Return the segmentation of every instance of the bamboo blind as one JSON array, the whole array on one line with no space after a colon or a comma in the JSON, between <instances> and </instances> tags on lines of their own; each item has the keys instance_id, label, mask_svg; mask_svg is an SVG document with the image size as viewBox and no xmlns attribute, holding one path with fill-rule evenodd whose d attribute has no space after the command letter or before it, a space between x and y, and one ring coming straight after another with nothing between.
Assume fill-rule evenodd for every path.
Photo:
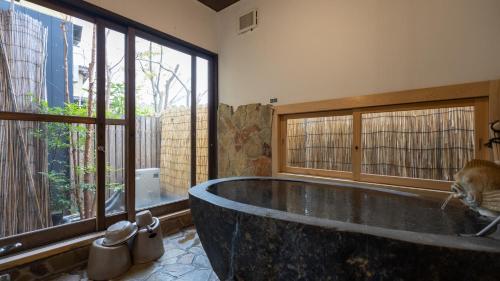
<instances>
[{"instance_id":1,"label":"bamboo blind","mask_svg":"<svg viewBox=\"0 0 500 281\"><path fill-rule=\"evenodd\" d=\"M48 180L39 173L48 171L47 146L44 139L34 137L34 133L44 129L44 124L39 122L4 121L0 122L0 237L8 236L51 226L49 207L49 191ZM0 14L0 110L18 112L37 112L34 101L45 100L45 67L47 36L47 31L40 22L27 15L18 12L2 10Z\"/></svg>"},{"instance_id":2,"label":"bamboo blind","mask_svg":"<svg viewBox=\"0 0 500 281\"><path fill-rule=\"evenodd\" d=\"M160 180L163 193L168 196L175 195L184 197L187 195L187 191L191 186L191 114L191 109L186 107L172 107L163 112L161 118L161 145L160 168ZM208 110L206 106L198 106L196 125L197 129L196 148L197 155L196 164L197 175L196 176L197 182L202 182L208 180Z\"/></svg>"},{"instance_id":3,"label":"bamboo blind","mask_svg":"<svg viewBox=\"0 0 500 281\"><path fill-rule=\"evenodd\" d=\"M347 171L352 171L352 149L353 119L351 114L344 116L335 116L293 119L287 119L287 165L294 167Z\"/></svg>"},{"instance_id":4,"label":"bamboo blind","mask_svg":"<svg viewBox=\"0 0 500 281\"><path fill-rule=\"evenodd\" d=\"M440 180L453 180L453 175L469 161L474 158L474 106L432 109L362 114L362 173L393 176Z\"/></svg>"},{"instance_id":5,"label":"bamboo blind","mask_svg":"<svg viewBox=\"0 0 500 281\"><path fill-rule=\"evenodd\" d=\"M198 106L197 109L196 132L197 132L196 145L196 151L197 155L196 164L196 184L204 182L208 180L208 124L208 106Z\"/></svg>"}]
</instances>

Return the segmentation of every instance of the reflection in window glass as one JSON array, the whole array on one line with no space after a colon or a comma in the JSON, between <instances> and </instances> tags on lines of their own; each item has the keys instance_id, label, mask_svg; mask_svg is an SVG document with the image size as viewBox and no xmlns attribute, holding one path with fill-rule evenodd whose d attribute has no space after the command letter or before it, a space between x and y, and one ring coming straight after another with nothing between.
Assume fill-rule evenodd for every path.
<instances>
[{"instance_id":1,"label":"reflection in window glass","mask_svg":"<svg viewBox=\"0 0 500 281\"><path fill-rule=\"evenodd\" d=\"M452 180L454 174L474 157L474 107L455 107L447 108L362 114L362 173L393 176L440 180Z\"/></svg>"},{"instance_id":2,"label":"reflection in window glass","mask_svg":"<svg viewBox=\"0 0 500 281\"><path fill-rule=\"evenodd\" d=\"M198 57L196 70L197 72L197 85L196 87L197 91L196 102L197 100L196 141L196 183L201 183L208 180L208 107L208 61Z\"/></svg>"},{"instance_id":3,"label":"reflection in window glass","mask_svg":"<svg viewBox=\"0 0 500 281\"><path fill-rule=\"evenodd\" d=\"M191 84L191 56L144 39L136 38L136 199L136 207L139 209L167 203L187 197L187 191L191 184Z\"/></svg>"},{"instance_id":4,"label":"reflection in window glass","mask_svg":"<svg viewBox=\"0 0 500 281\"><path fill-rule=\"evenodd\" d=\"M88 132L94 130L94 125L0 120L0 193L3 197L0 201L0 238L17 234L95 217L95 186L96 181L95 166L95 137L89 138Z\"/></svg>"},{"instance_id":5,"label":"reflection in window glass","mask_svg":"<svg viewBox=\"0 0 500 281\"><path fill-rule=\"evenodd\" d=\"M105 151L106 159L106 193L105 191L106 198L105 207L106 215L111 215L116 213L125 212L125 141L125 127L120 125L108 125L106 128L106 147Z\"/></svg>"},{"instance_id":6,"label":"reflection in window glass","mask_svg":"<svg viewBox=\"0 0 500 281\"><path fill-rule=\"evenodd\" d=\"M352 136L353 132L352 125L352 114L345 116L336 116L290 119L287 120L287 165L293 167L309 168L342 171L352 171L352 162L351 158L352 152Z\"/></svg>"},{"instance_id":7,"label":"reflection in window glass","mask_svg":"<svg viewBox=\"0 0 500 281\"><path fill-rule=\"evenodd\" d=\"M0 126L0 237L3 237L95 217L95 169L95 126L90 124L73 124L2 120ZM14 1L14 11L8 11L12 2L0 0L0 43L6 52L0 52L0 111L91 117L95 116L96 85L95 24L24 1L20 3Z\"/></svg>"},{"instance_id":8,"label":"reflection in window glass","mask_svg":"<svg viewBox=\"0 0 500 281\"><path fill-rule=\"evenodd\" d=\"M106 83L106 118L111 119L125 119L125 34L109 29L105 29L106 43L106 61L105 65Z\"/></svg>"},{"instance_id":9,"label":"reflection in window glass","mask_svg":"<svg viewBox=\"0 0 500 281\"><path fill-rule=\"evenodd\" d=\"M9 12L10 1L0 0L0 30L2 42L6 49L5 55L0 56L0 64L9 61L10 74L3 72L2 77L7 83L0 83L0 100L7 101L0 103L0 111L39 113L72 116L95 116L96 74L96 47L95 24L24 1L16 5L13 13Z\"/></svg>"}]
</instances>

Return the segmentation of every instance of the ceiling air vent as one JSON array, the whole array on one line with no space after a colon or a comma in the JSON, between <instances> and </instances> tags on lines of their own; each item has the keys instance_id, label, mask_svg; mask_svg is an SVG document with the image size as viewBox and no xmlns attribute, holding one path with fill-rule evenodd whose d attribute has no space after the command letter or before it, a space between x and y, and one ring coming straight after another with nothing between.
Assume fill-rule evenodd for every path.
<instances>
[{"instance_id":1,"label":"ceiling air vent","mask_svg":"<svg viewBox=\"0 0 500 281\"><path fill-rule=\"evenodd\" d=\"M254 10L247 13L246 13L239 17L239 34L245 33L245 32L253 30L257 25L257 10Z\"/></svg>"}]
</instances>

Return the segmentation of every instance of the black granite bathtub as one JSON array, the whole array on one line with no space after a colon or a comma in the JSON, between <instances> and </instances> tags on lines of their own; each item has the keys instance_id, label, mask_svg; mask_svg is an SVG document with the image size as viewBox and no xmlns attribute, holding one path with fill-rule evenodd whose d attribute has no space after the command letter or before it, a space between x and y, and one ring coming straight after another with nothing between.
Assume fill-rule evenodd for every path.
<instances>
[{"instance_id":1,"label":"black granite bathtub","mask_svg":"<svg viewBox=\"0 0 500 281\"><path fill-rule=\"evenodd\" d=\"M463 237L457 234L475 233L489 223L455 202L444 211L440 209L441 200L402 192L344 184L338 185L266 178L230 178L210 181L192 188L189 193L192 214L200 238L214 270L221 280L243 280L247 281L264 280L350 280L419 280L423 281L442 280L500 280L500 241L492 238Z\"/></svg>"}]
</instances>

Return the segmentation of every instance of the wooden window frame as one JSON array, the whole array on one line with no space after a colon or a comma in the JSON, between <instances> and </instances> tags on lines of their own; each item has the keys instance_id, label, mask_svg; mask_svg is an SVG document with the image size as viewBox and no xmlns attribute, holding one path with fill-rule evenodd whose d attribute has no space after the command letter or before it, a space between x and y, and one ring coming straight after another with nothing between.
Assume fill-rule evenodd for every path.
<instances>
[{"instance_id":1,"label":"wooden window frame","mask_svg":"<svg viewBox=\"0 0 500 281\"><path fill-rule=\"evenodd\" d=\"M454 107L474 106L475 128L475 159L490 159L490 154L483 144L487 142L489 134L488 123L498 118L500 109L495 106L500 98L500 80L494 80L413 90L393 92L346 98L314 102L276 106L273 120L273 147L277 154L273 161L273 176L292 174L298 176L312 176L388 185L438 191L449 191L451 182L436 180L368 174L361 173L362 155L362 145L361 141L362 125L362 113L387 112ZM351 114L353 117L352 171L348 172L305 168L288 166L286 157L287 149L287 120L297 118L321 117Z\"/></svg>"},{"instance_id":2,"label":"wooden window frame","mask_svg":"<svg viewBox=\"0 0 500 281\"><path fill-rule=\"evenodd\" d=\"M126 220L135 221L135 214L142 210L136 210L135 203L135 39L138 35L189 55L194 65L191 70L192 84L192 92L196 91L196 57L208 60L208 137L209 145L208 158L209 179L217 178L217 145L216 130L218 95L218 55L205 49L140 23L134 21L84 1L64 0L26 0L38 5L85 20L96 25L96 82L96 117L67 116L17 112L0 112L0 120L9 120L88 124L96 125L96 162L97 166L96 179L96 217L71 223L0 238L0 247L22 241L23 246L7 255L82 235L103 230L110 225L120 220ZM125 157L125 212L105 216L105 152L97 150L97 146L106 146L105 131L107 125L119 125L125 127L125 152L131 157ZM106 119L104 95L105 87L105 65L106 47L105 32L106 28L125 34L125 119ZM187 198L148 208L156 216L166 215L189 208L189 202ZM191 165L194 180L196 180L196 158L193 154ZM196 118L192 118L192 133L196 133ZM196 142L192 142L192 152L196 153ZM196 116L196 106L192 107L191 115ZM196 101L196 95L192 95L192 101ZM196 135L192 135L191 139L196 140Z\"/></svg>"},{"instance_id":3,"label":"wooden window frame","mask_svg":"<svg viewBox=\"0 0 500 281\"><path fill-rule=\"evenodd\" d=\"M350 179L354 177L354 172L342 171L337 170L317 169L311 168L295 167L287 165L286 161L287 145L287 121L290 119L311 118L322 117L345 116L353 115L354 111L352 110L333 110L335 111L311 112L306 113L290 114L281 116L280 123L280 133L279 131L281 142L280 155L283 155L281 164L280 166L282 171L286 173L298 174L302 174L306 175L328 177L344 179ZM354 130L354 117L353 119L353 132ZM354 144L354 137L353 142Z\"/></svg>"}]
</instances>

